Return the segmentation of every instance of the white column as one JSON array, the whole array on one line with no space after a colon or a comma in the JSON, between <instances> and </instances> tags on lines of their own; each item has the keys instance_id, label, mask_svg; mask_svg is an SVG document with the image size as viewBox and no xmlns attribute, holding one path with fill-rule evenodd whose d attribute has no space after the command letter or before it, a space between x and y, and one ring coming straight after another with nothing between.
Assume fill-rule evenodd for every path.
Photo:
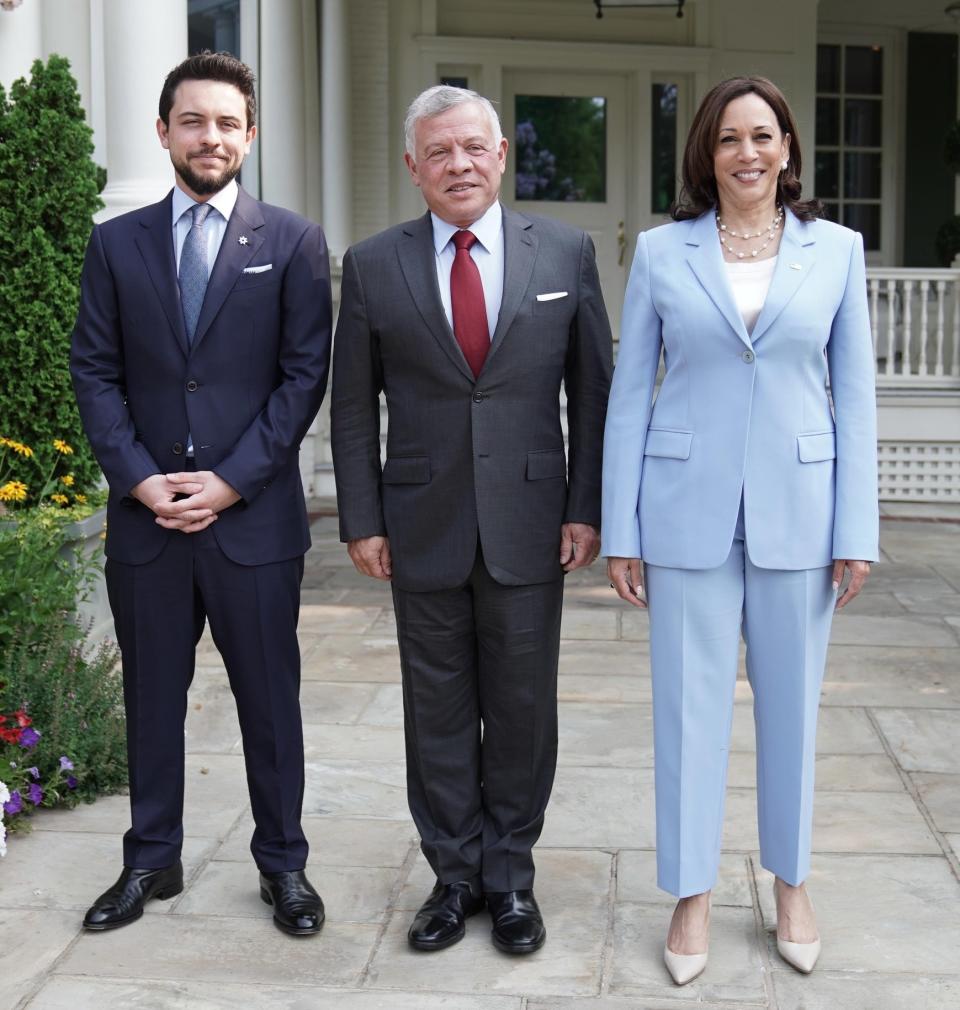
<instances>
[{"instance_id":1,"label":"white column","mask_svg":"<svg viewBox=\"0 0 960 1010\"><path fill-rule=\"evenodd\" d=\"M322 0L321 47L322 199L324 229L332 253L340 260L352 240L352 135L351 126L353 111L351 101L349 54L350 46L346 0Z\"/></svg>"},{"instance_id":2,"label":"white column","mask_svg":"<svg viewBox=\"0 0 960 1010\"><path fill-rule=\"evenodd\" d=\"M0 82L7 91L15 79L29 76L33 60L43 57L41 8L37 0L24 0L21 6L9 11L0 10Z\"/></svg>"},{"instance_id":3,"label":"white column","mask_svg":"<svg viewBox=\"0 0 960 1010\"><path fill-rule=\"evenodd\" d=\"M68 58L71 66L71 71L76 81L88 123L92 123L91 50L91 24L89 0L42 0L42 35L44 60L55 54ZM37 0L26 0L36 4Z\"/></svg>"},{"instance_id":4,"label":"white column","mask_svg":"<svg viewBox=\"0 0 960 1010\"><path fill-rule=\"evenodd\" d=\"M260 112L260 186L262 199L302 214L306 212L305 144L304 140L305 118L304 110L302 17L301 0L271 0L268 11L263 11L260 26L260 51L261 55L259 92Z\"/></svg>"},{"instance_id":5,"label":"white column","mask_svg":"<svg viewBox=\"0 0 960 1010\"><path fill-rule=\"evenodd\" d=\"M156 201L169 190L173 182L173 172L167 152L161 148L155 129L159 97L165 77L187 54L187 0L103 0L107 155L108 182L102 196L106 206L96 219L103 220Z\"/></svg>"}]
</instances>

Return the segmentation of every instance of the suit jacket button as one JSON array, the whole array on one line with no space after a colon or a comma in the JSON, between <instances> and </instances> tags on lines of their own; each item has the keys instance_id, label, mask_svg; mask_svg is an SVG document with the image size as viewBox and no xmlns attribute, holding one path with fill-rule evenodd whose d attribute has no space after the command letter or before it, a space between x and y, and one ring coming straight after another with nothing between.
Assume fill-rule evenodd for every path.
<instances>
[{"instance_id":1,"label":"suit jacket button","mask_svg":"<svg viewBox=\"0 0 960 1010\"><path fill-rule=\"evenodd\" d=\"M743 352L741 356L743 361L747 363L752 363L755 358L754 352L748 349Z\"/></svg>"},{"instance_id":2,"label":"suit jacket button","mask_svg":"<svg viewBox=\"0 0 960 1010\"><path fill-rule=\"evenodd\" d=\"M472 396L473 402L478 403L482 402L486 398L486 394L481 391L475 391Z\"/></svg>"},{"instance_id":3,"label":"suit jacket button","mask_svg":"<svg viewBox=\"0 0 960 1010\"><path fill-rule=\"evenodd\" d=\"M189 380L186 384L186 389L191 392L198 390L198 383L194 380Z\"/></svg>"},{"instance_id":4,"label":"suit jacket button","mask_svg":"<svg viewBox=\"0 0 960 1010\"><path fill-rule=\"evenodd\" d=\"M172 450L174 454L179 455L184 452L184 448L183 443L177 442L172 446Z\"/></svg>"}]
</instances>

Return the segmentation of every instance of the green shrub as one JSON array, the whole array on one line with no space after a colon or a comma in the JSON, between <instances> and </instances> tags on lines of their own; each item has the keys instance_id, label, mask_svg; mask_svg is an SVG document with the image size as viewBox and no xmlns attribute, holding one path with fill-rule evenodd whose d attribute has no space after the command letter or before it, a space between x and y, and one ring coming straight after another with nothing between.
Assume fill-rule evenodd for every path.
<instances>
[{"instance_id":1,"label":"green shrub","mask_svg":"<svg viewBox=\"0 0 960 1010\"><path fill-rule=\"evenodd\" d=\"M101 560L101 550L92 558L79 551L64 556L64 528L79 517L80 508L63 509L48 505L16 512L16 521L0 521L0 776L14 796L6 805L4 820L15 829L36 805L72 804L121 788L127 783L122 683L116 646L107 642L92 650L87 644L89 629L80 624L75 615L76 603L85 596Z\"/></svg>"},{"instance_id":2,"label":"green shrub","mask_svg":"<svg viewBox=\"0 0 960 1010\"><path fill-rule=\"evenodd\" d=\"M68 60L54 54L46 65L38 60L33 64L30 80L20 79L12 85L9 96L0 87L0 434L33 447L44 470L56 461L53 439L63 439L75 448L72 471L81 485L92 488L100 474L82 431L68 372L70 338L77 310L82 263L94 212L100 207L98 169L92 160L92 132L86 122ZM31 486L29 460L13 459L11 476Z\"/></svg>"}]
</instances>

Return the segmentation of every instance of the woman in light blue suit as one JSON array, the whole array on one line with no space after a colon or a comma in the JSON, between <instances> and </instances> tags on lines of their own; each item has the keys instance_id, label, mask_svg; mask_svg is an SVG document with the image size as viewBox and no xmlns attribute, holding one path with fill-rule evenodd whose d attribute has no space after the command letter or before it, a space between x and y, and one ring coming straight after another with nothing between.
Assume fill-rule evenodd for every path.
<instances>
[{"instance_id":1,"label":"woman in light blue suit","mask_svg":"<svg viewBox=\"0 0 960 1010\"><path fill-rule=\"evenodd\" d=\"M696 977L706 965L710 896L719 864L725 782L740 635L745 639L757 735L757 783L761 862L775 874L779 952L796 969L811 971L820 946L813 910L803 885L809 866L817 708L833 611L856 596L878 551L874 370L861 235L818 218L819 203L800 201L801 156L794 119L780 90L766 79L744 77L721 82L705 97L692 126L683 161L683 190L671 223L640 235L626 295L620 346L605 430L602 539L612 586L633 606L649 606L654 710L658 884L679 898L667 938L664 961L678 985ZM666 372L651 408L661 352ZM846 571L850 582L837 599Z\"/></svg>"}]
</instances>

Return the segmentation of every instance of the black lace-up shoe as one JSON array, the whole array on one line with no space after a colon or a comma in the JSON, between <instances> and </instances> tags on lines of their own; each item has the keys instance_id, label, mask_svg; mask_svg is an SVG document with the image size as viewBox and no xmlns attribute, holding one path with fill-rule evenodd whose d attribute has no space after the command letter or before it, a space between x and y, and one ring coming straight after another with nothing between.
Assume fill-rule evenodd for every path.
<instances>
[{"instance_id":1,"label":"black lace-up shoe","mask_svg":"<svg viewBox=\"0 0 960 1010\"><path fill-rule=\"evenodd\" d=\"M180 894L183 889L183 876L182 863L178 860L174 865L159 869L141 869L125 867L115 884L98 897L84 917L83 925L87 930L102 931L120 927L141 918L145 902L152 898L165 900Z\"/></svg>"},{"instance_id":2,"label":"black lace-up shoe","mask_svg":"<svg viewBox=\"0 0 960 1010\"><path fill-rule=\"evenodd\" d=\"M465 920L483 909L484 899L480 887L479 878L444 885L438 882L428 898L416 915L408 933L409 945L417 950L430 951L439 950L456 943L465 936Z\"/></svg>"},{"instance_id":3,"label":"black lace-up shoe","mask_svg":"<svg viewBox=\"0 0 960 1010\"><path fill-rule=\"evenodd\" d=\"M264 873L260 873L260 893L262 900L274 908L273 920L280 929L292 935L311 935L319 932L326 917L322 900L308 880L303 870Z\"/></svg>"},{"instance_id":4,"label":"black lace-up shoe","mask_svg":"<svg viewBox=\"0 0 960 1010\"><path fill-rule=\"evenodd\" d=\"M542 947L547 936L541 913L532 890L520 890L505 892L487 892L485 896L492 922L492 942L500 951L512 954L524 954L534 952Z\"/></svg>"}]
</instances>

